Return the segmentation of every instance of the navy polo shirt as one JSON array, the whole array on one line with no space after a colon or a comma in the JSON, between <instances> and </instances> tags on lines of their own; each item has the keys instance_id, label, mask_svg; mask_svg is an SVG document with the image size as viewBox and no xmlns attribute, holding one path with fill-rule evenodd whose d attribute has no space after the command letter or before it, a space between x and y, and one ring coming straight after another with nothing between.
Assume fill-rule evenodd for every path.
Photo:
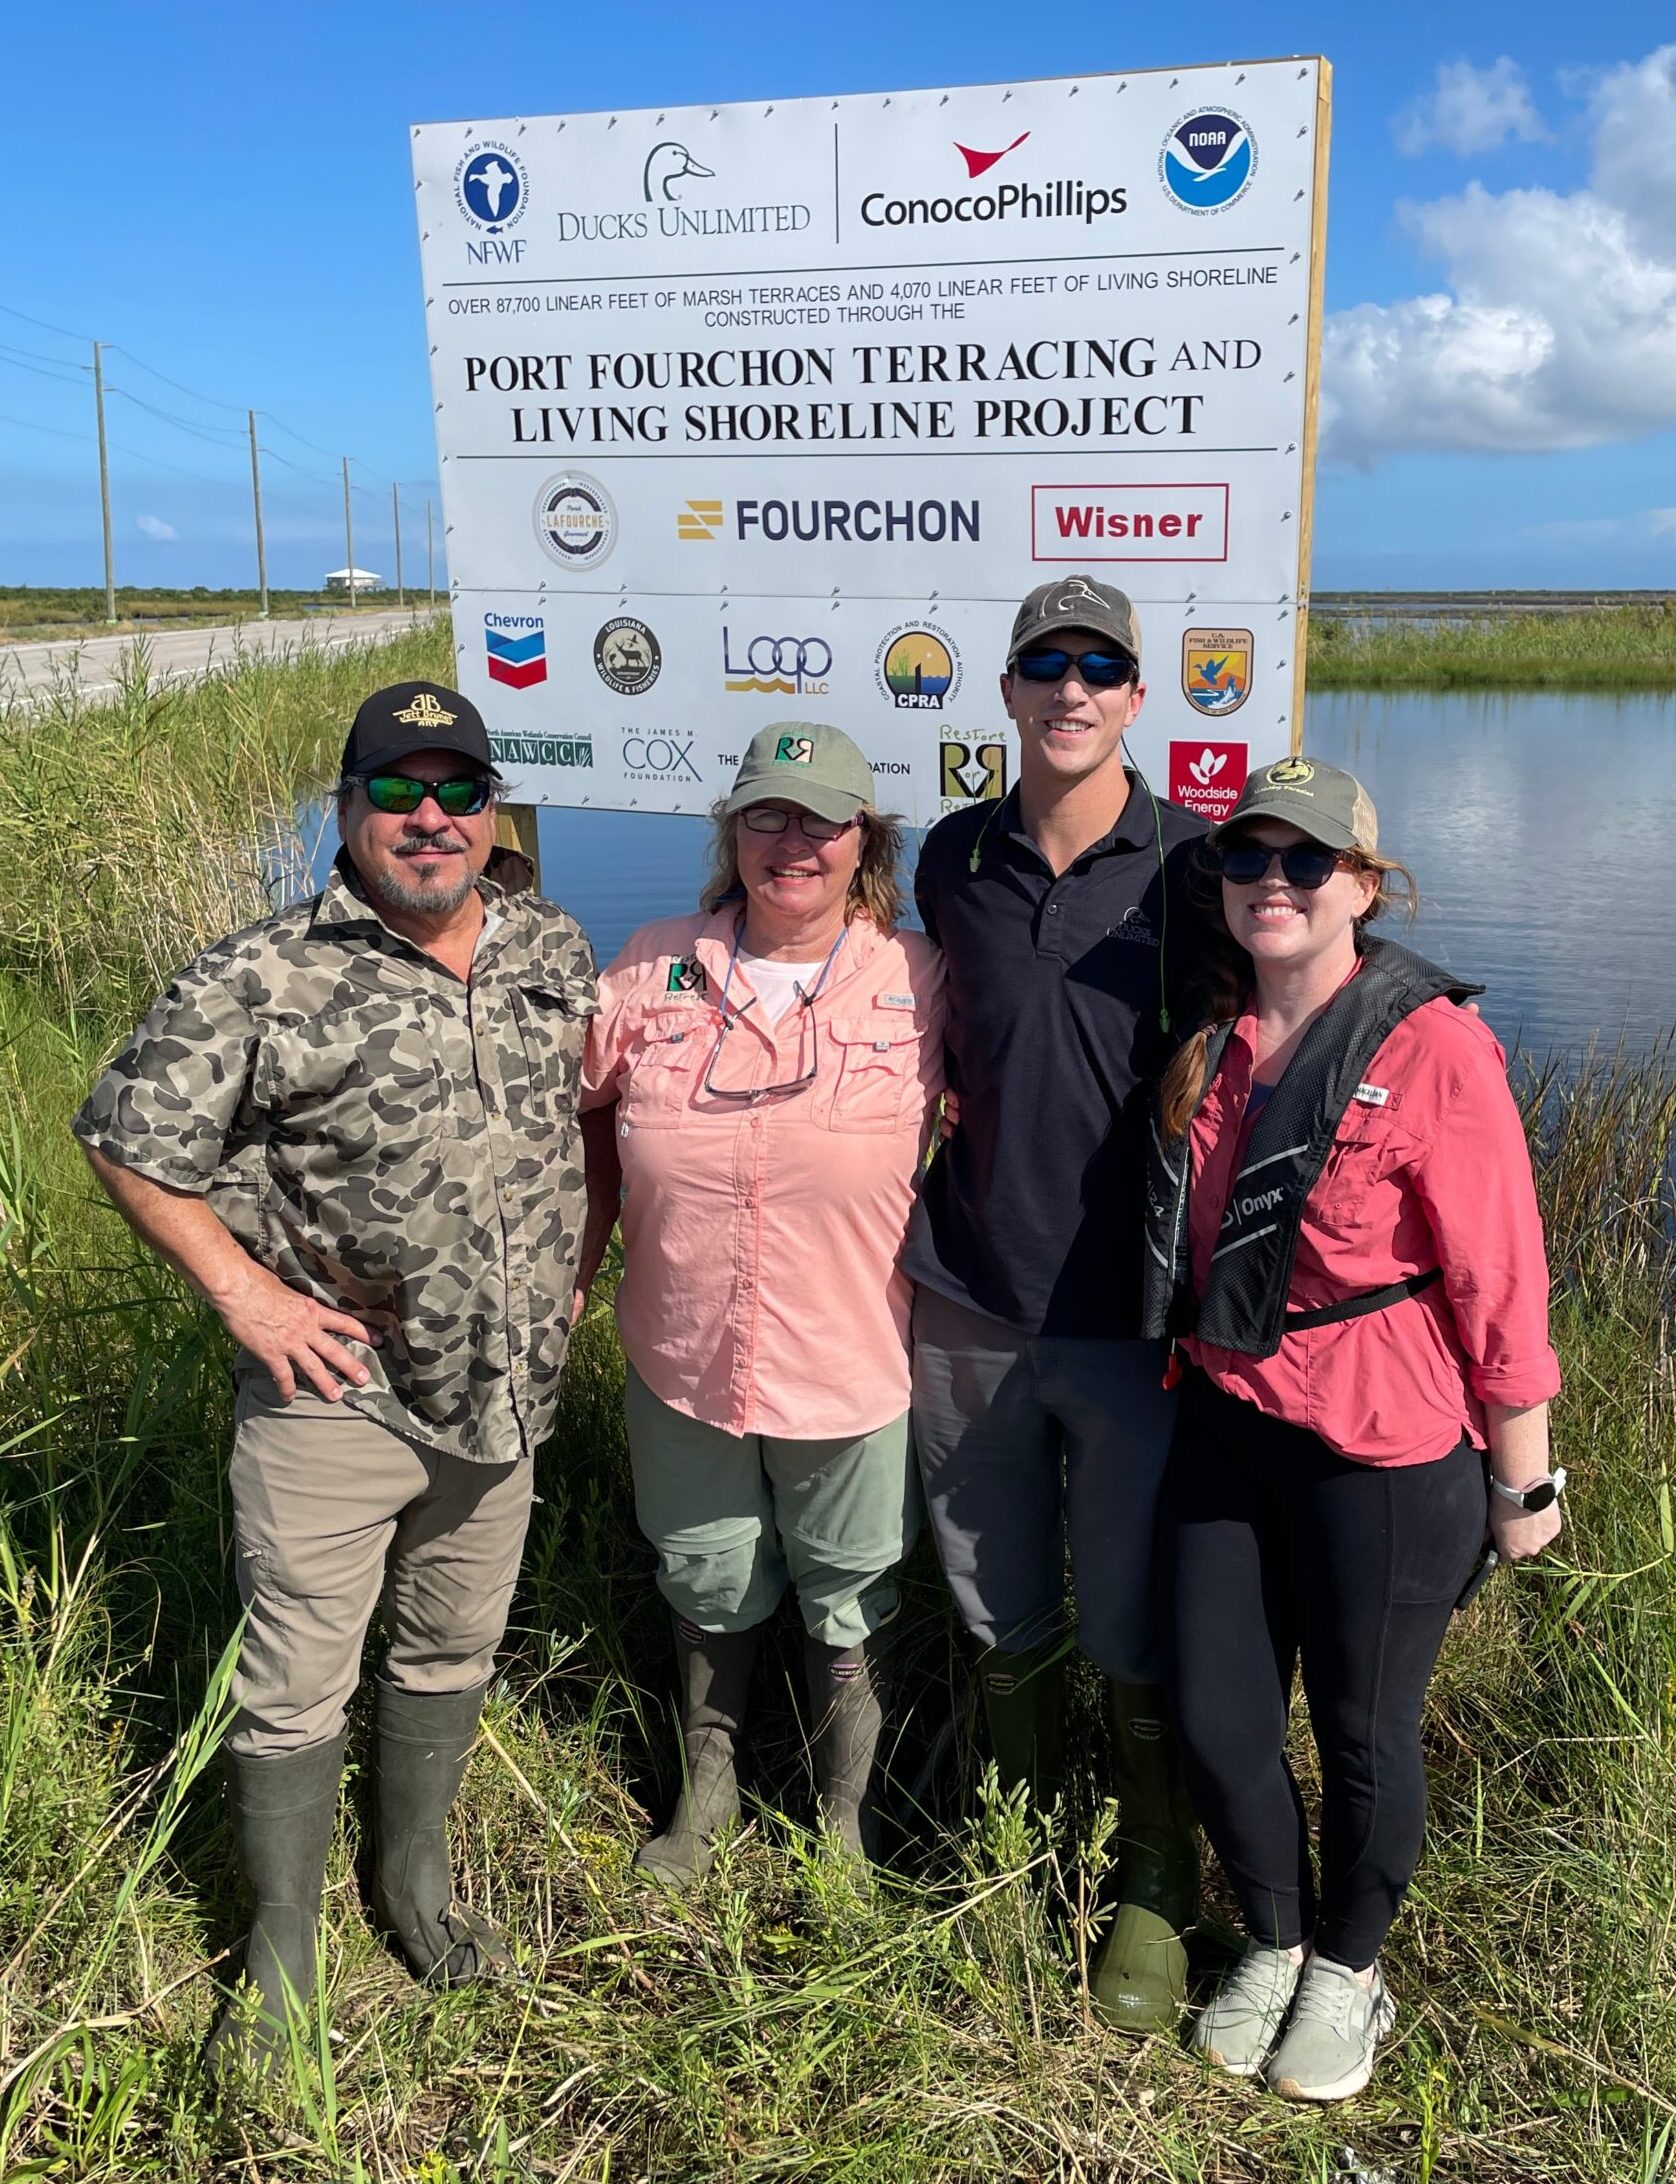
<instances>
[{"instance_id":1,"label":"navy polo shirt","mask_svg":"<svg viewBox=\"0 0 1676 2184\"><path fill-rule=\"evenodd\" d=\"M1161 800L1156 806L1134 776L1119 822L1057 877L1022 825L1017 793L945 817L925 838L914 885L920 915L947 962L949 1080L961 1099L960 1127L936 1153L914 1211L904 1263L911 1278L1028 1334L1133 1338L1139 1333L1149 1095L1184 1024L1183 984L1199 952L1202 921L1187 901L1186 876L1193 843L1206 831L1202 820ZM1160 1026L1161 983L1174 1029Z\"/></svg>"}]
</instances>

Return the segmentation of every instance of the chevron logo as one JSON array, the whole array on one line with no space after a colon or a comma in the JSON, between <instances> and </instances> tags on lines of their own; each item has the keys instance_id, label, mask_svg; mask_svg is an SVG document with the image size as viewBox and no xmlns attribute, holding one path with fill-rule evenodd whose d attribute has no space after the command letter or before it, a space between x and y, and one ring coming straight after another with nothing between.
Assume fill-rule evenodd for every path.
<instances>
[{"instance_id":1,"label":"chevron logo","mask_svg":"<svg viewBox=\"0 0 1676 2184\"><path fill-rule=\"evenodd\" d=\"M547 680L546 641L544 623L537 617L485 616L485 637L489 679L515 689L525 689Z\"/></svg>"}]
</instances>

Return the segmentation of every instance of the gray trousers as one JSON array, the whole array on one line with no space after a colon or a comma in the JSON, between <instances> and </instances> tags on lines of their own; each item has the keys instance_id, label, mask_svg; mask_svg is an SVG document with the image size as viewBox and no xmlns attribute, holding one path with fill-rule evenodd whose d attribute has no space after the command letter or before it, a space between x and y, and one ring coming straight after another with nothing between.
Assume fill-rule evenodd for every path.
<instances>
[{"instance_id":1,"label":"gray trousers","mask_svg":"<svg viewBox=\"0 0 1676 2184\"><path fill-rule=\"evenodd\" d=\"M985 1646L1015 1653L1055 1638L1066 1628L1065 1563L1068 1542L1076 1594L1079 1645L1100 1669L1120 1682L1156 1682L1163 1674L1163 1635L1154 1601L1154 1536L1158 1499L1174 1425L1176 1397L1161 1386L1164 1346L1149 1341L1031 1337L921 1286L913 1312L913 1424L929 1522L958 1611L968 1631Z\"/></svg>"},{"instance_id":2,"label":"gray trousers","mask_svg":"<svg viewBox=\"0 0 1676 2184\"><path fill-rule=\"evenodd\" d=\"M382 1674L399 1691L428 1695L473 1690L490 1678L516 1583L532 1498L533 1464L479 1464L420 1447L352 1409L303 1389L285 1406L266 1375L240 1373L231 1479L239 1593L248 1617L231 1691L239 1709L227 1748L246 1757L270 1756L317 1744L338 1734L360 1675L362 1646L382 1593L390 1649Z\"/></svg>"}]
</instances>

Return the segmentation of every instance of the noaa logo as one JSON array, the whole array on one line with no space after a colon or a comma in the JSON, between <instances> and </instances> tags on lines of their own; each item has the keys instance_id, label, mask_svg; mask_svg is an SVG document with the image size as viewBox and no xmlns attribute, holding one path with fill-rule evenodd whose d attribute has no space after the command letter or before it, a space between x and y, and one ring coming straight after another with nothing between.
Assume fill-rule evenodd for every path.
<instances>
[{"instance_id":1,"label":"noaa logo","mask_svg":"<svg viewBox=\"0 0 1676 2184\"><path fill-rule=\"evenodd\" d=\"M567 472L548 479L539 489L532 512L537 541L551 559L570 572L590 570L608 558L616 543L618 522L614 503L599 482L583 473Z\"/></svg>"},{"instance_id":2,"label":"noaa logo","mask_svg":"<svg viewBox=\"0 0 1676 2184\"><path fill-rule=\"evenodd\" d=\"M456 202L470 223L486 233L499 234L518 223L528 203L528 175L520 156L508 145L498 141L485 141L470 145L455 169Z\"/></svg>"},{"instance_id":3,"label":"noaa logo","mask_svg":"<svg viewBox=\"0 0 1676 2184\"><path fill-rule=\"evenodd\" d=\"M1221 212L1237 202L1248 190L1257 166L1256 142L1242 117L1220 107L1204 107L1184 116L1166 136L1159 158L1159 176L1166 194L1179 206L1195 214Z\"/></svg>"}]
</instances>

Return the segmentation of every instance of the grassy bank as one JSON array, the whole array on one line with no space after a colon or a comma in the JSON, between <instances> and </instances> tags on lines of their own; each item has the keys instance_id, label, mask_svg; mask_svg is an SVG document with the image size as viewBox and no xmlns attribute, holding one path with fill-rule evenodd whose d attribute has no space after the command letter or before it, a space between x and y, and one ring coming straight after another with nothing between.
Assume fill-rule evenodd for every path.
<instances>
[{"instance_id":1,"label":"grassy bank","mask_svg":"<svg viewBox=\"0 0 1676 2184\"><path fill-rule=\"evenodd\" d=\"M1575 1468L1574 1528L1560 1565L1496 1581L1452 1636L1427 1721L1434 1787L1431 1851L1387 1961L1403 2017L1374 2089L1350 2108L1319 2117L1207 2078L1169 2042L1128 2048L1092 2026L1080 1970L1093 1941L1086 1906L1110 1835L1096 1694L1078 1690L1080 1770L1055 1833L962 1792L972 1759L962 1677L940 1585L922 1548L911 1568L899 1774L924 1810L899 1841L898 1872L865 1896L799 1832L811 1804L791 1697L798 1646L783 1621L759 1679L752 1751L761 1813L690 1904L647 1899L630 1879L631 1849L672 1783L665 1622L633 1524L618 1413L622 1362L600 1305L577 1335L501 1676L456 1836L468 1895L508 1921L530 1977L494 1996L421 1994L376 1939L365 1913L365 1716L328 1886L325 2014L295 2077L256 2111L218 2111L194 2067L241 1909L211 1747L233 1610L224 1473L231 1407L220 1331L94 1198L63 1126L103 1048L191 945L254 914L302 848L286 834L293 784L326 779L349 696L378 674L443 670L447 637L429 633L379 652L250 669L215 688L2 727L0 766L22 833L0 871L0 1749L0 2176L116 2179L718 2179L836 2184L1326 2180L1351 2146L1366 2177L1654 2184L1676 2147L1676 1542L1666 1470L1676 1449L1676 1390L1666 1346L1676 1068L1600 1066L1526 1087L1561 1286L1561 1455ZM1210 1966L1230 1907L1218 1889L1203 1958Z\"/></svg>"},{"instance_id":2,"label":"grassy bank","mask_svg":"<svg viewBox=\"0 0 1676 2184\"><path fill-rule=\"evenodd\" d=\"M1315 616L1308 633L1308 676L1311 689L1488 689L1671 690L1676 687L1676 605L1636 605L1561 614L1508 614L1463 621L1409 622Z\"/></svg>"},{"instance_id":3,"label":"grassy bank","mask_svg":"<svg viewBox=\"0 0 1676 2184\"><path fill-rule=\"evenodd\" d=\"M41 640L101 636L112 632L106 620L106 598L102 587L56 588L0 585L0 645ZM254 589L156 588L122 586L116 589L116 634L236 622L257 616L261 598ZM352 610L347 594L302 590L269 590L269 612L275 620L326 611L338 618ZM367 611L395 605L394 589L359 594L352 611ZM409 595L416 601L424 587L414 587Z\"/></svg>"}]
</instances>

